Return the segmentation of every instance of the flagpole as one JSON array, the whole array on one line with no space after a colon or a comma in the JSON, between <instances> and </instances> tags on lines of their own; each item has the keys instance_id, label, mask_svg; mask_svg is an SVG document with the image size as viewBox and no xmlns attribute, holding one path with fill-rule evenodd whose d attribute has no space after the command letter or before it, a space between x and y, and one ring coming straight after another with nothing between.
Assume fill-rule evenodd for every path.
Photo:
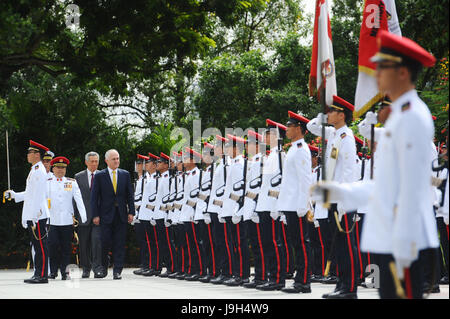
<instances>
[{"instance_id":1,"label":"flagpole","mask_svg":"<svg viewBox=\"0 0 450 319\"><path fill-rule=\"evenodd\" d=\"M322 150L321 154L322 158L322 181L326 181L327 178L326 173L326 161L325 156L326 152L325 129L325 118L327 109L326 100L326 82L324 74L322 77L323 81L323 84L319 90L319 97L320 103L322 107L322 115L321 122L322 127L321 138ZM329 209L330 205L329 201L328 190L324 189L324 199L323 208Z\"/></svg>"}]
</instances>

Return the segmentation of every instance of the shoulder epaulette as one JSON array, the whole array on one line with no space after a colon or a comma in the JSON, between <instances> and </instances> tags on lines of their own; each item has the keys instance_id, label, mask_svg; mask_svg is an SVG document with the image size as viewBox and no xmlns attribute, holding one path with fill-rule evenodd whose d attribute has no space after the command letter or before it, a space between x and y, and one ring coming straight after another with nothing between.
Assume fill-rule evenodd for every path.
<instances>
[{"instance_id":1,"label":"shoulder epaulette","mask_svg":"<svg viewBox=\"0 0 450 319\"><path fill-rule=\"evenodd\" d=\"M65 178L70 181L75 181L75 179L67 177Z\"/></svg>"},{"instance_id":2,"label":"shoulder epaulette","mask_svg":"<svg viewBox=\"0 0 450 319\"><path fill-rule=\"evenodd\" d=\"M48 182L49 181L53 180L53 178L48 178Z\"/></svg>"},{"instance_id":3,"label":"shoulder epaulette","mask_svg":"<svg viewBox=\"0 0 450 319\"><path fill-rule=\"evenodd\" d=\"M401 106L401 110L402 112L407 110L410 109L410 102L408 102L406 103Z\"/></svg>"},{"instance_id":4,"label":"shoulder epaulette","mask_svg":"<svg viewBox=\"0 0 450 319\"><path fill-rule=\"evenodd\" d=\"M35 169L38 169L39 167L39 165L37 165L36 164Z\"/></svg>"}]
</instances>

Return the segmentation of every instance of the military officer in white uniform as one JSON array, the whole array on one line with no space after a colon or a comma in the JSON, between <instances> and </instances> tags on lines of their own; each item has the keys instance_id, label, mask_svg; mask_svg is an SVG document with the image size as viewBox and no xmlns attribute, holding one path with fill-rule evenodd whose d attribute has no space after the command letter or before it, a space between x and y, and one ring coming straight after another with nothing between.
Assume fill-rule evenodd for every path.
<instances>
[{"instance_id":1,"label":"military officer in white uniform","mask_svg":"<svg viewBox=\"0 0 450 319\"><path fill-rule=\"evenodd\" d=\"M325 162L325 167L326 179L340 183L353 182L357 179L355 178L356 164L356 148L354 136L352 130L346 125L352 120L354 107L352 104L337 96L333 96L333 104L328 107L327 120L333 127L326 127L324 140L328 140L326 149ZM352 299L357 298L357 256L354 227L356 210L345 210L338 201L330 201L329 220L332 226L333 237L335 238L335 253L338 270L338 281L335 289L332 293L323 295L324 298L337 299ZM318 136L322 135L322 126L320 122L322 113L319 116L308 123L307 128L310 132ZM329 257L333 258L333 251L332 251Z\"/></svg>"},{"instance_id":2,"label":"military officer in white uniform","mask_svg":"<svg viewBox=\"0 0 450 319\"><path fill-rule=\"evenodd\" d=\"M258 214L264 255L267 264L268 281L260 285L256 285L256 289L266 291L280 290L285 287L286 265L285 251L286 251L284 240L281 239L281 229L280 214L276 209L277 198L279 193L282 175L282 169L285 157L285 154L282 148L282 140L286 133L286 126L271 120L267 118L266 123L267 129L264 134L264 140L265 144L270 146L270 153L263 157L263 174L261 188L259 193L258 200L255 210Z\"/></svg>"},{"instance_id":3,"label":"military officer in white uniform","mask_svg":"<svg viewBox=\"0 0 450 319\"><path fill-rule=\"evenodd\" d=\"M66 157L59 156L52 159L51 164L54 176L48 180L50 192L50 201L51 205L50 212L49 247L50 269L50 278L56 278L59 269L63 280L68 279L68 272L66 268L70 263L72 249L71 245L73 233L74 213L74 202L81 217L81 222L85 223L87 219L86 211L78 184L75 179L71 178L65 177L67 168L70 162Z\"/></svg>"},{"instance_id":4,"label":"military officer in white uniform","mask_svg":"<svg viewBox=\"0 0 450 319\"><path fill-rule=\"evenodd\" d=\"M147 161L149 161L149 157L137 153L137 158L135 162L135 171L134 194L134 200L136 213L133 218L133 222L131 223L134 227L136 236L136 240L138 244L139 250L140 260L139 269L132 272L137 275L141 275L145 268L146 261L147 259L145 255L146 249L146 242L144 228L143 224L140 223L139 214L139 210L142 204L143 198L144 187L146 183L147 179L147 173L145 169L144 171L144 166Z\"/></svg>"},{"instance_id":5,"label":"military officer in white uniform","mask_svg":"<svg viewBox=\"0 0 450 319\"><path fill-rule=\"evenodd\" d=\"M184 225L187 236L188 245L190 252L189 276L183 278L188 281L195 281L206 274L203 263L204 257L204 253L202 248L199 243L199 233L195 226L196 226L194 220L198 194L200 189L200 172L201 172L197 166L201 159L201 154L186 146L186 150L183 154L183 161L186 172L184 192L184 197L181 210L180 220Z\"/></svg>"},{"instance_id":6,"label":"military officer in white uniform","mask_svg":"<svg viewBox=\"0 0 450 319\"><path fill-rule=\"evenodd\" d=\"M215 166L209 201L208 209L207 213L211 219L211 222L213 231L216 256L217 268L220 272L218 276L210 281L213 284L221 284L225 281L231 278L233 274L232 269L232 248L230 240L227 235L225 221L219 217L219 213L223 204L226 184L227 171L229 170L230 161L226 152L228 139L225 138L219 135L216 135L214 152L215 156L219 163Z\"/></svg>"},{"instance_id":7,"label":"military officer in white uniform","mask_svg":"<svg viewBox=\"0 0 450 319\"><path fill-rule=\"evenodd\" d=\"M259 285L264 284L267 278L267 273L265 265L265 259L261 237L261 233L258 214L255 211L256 205L261 187L262 181L262 173L263 167L262 156L262 152L265 152L265 146L263 136L255 131L249 130L247 136L247 141L248 157L252 159L248 161L248 171L246 181L246 190L244 202L241 212L243 222L247 224L247 229L248 237L254 259L254 263L255 275L252 281L243 284L243 287L248 288L255 288Z\"/></svg>"},{"instance_id":8,"label":"military officer in white uniform","mask_svg":"<svg viewBox=\"0 0 450 319\"><path fill-rule=\"evenodd\" d=\"M30 140L30 145L28 149L27 160L32 166L26 182L26 188L24 192L16 193L12 190L7 190L4 196L13 198L17 202L24 202L22 210L22 226L28 230L34 251L33 262L35 266L33 278L24 280L25 283L48 283L48 254L47 241L48 233L46 224L47 220L50 216L46 195L47 189L47 173L41 160L42 156L50 149L36 142Z\"/></svg>"},{"instance_id":9,"label":"military officer in white uniform","mask_svg":"<svg viewBox=\"0 0 450 319\"><path fill-rule=\"evenodd\" d=\"M309 197L309 189L312 183L311 162L311 154L308 146L304 139L306 132L306 124L310 121L306 118L288 110L289 121L288 119L286 135L291 142L291 146L287 152L286 159L284 163L282 181L280 189L280 193L277 200L276 210L286 215L287 229L290 237L293 244L296 264L296 275L292 286L281 289L285 293L311 293L310 280L310 265L311 263L310 242L306 214L311 209Z\"/></svg>"},{"instance_id":10,"label":"military officer in white uniform","mask_svg":"<svg viewBox=\"0 0 450 319\"><path fill-rule=\"evenodd\" d=\"M379 292L381 298L422 298L423 282L423 271L418 260L423 250L437 248L439 245L434 216L430 201L432 197L430 183L430 173L429 160L431 156L430 145L434 135L434 127L430 112L425 104L418 96L414 83L421 68L434 66L435 58L412 40L380 30L377 36L380 47L379 51L372 60L377 64L376 76L379 90L389 95L392 100L391 112L378 142L376 153L380 152L376 158L378 162L373 181L339 185L328 183L314 189L314 193L321 194L322 189L328 189L330 198L337 200L348 209L358 208L368 202L369 208L361 240L361 249L376 254L376 263L380 270L380 287ZM404 282L402 295L396 280L397 276Z\"/></svg>"}]
</instances>

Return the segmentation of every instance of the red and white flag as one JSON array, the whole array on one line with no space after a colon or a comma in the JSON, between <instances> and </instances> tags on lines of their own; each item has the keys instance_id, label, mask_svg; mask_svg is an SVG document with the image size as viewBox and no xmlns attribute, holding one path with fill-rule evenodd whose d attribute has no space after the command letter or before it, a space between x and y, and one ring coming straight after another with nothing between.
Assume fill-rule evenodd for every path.
<instances>
[{"instance_id":1,"label":"red and white flag","mask_svg":"<svg viewBox=\"0 0 450 319\"><path fill-rule=\"evenodd\" d=\"M355 96L355 101L354 118L358 118L366 112L375 104L385 97L378 90L375 77L375 64L369 60L378 50L376 39L377 33L381 30L386 30L397 35L401 35L401 33L395 5L395 0L366 0L364 6L362 23L360 33L358 68L359 72Z\"/></svg>"},{"instance_id":2,"label":"red and white flag","mask_svg":"<svg viewBox=\"0 0 450 319\"><path fill-rule=\"evenodd\" d=\"M328 11L328 0L316 0L315 18L311 64L309 83L309 91L310 97L320 93L320 89L324 86L326 88L325 93L326 97L325 100L327 105L331 105L333 100L333 95L337 95L335 65L333 51L331 27Z\"/></svg>"}]
</instances>

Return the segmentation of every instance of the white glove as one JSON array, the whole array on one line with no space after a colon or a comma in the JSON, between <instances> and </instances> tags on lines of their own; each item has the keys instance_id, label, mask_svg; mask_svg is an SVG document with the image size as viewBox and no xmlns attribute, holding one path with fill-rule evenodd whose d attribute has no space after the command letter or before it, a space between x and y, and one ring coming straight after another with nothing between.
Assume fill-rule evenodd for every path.
<instances>
[{"instance_id":1,"label":"white glove","mask_svg":"<svg viewBox=\"0 0 450 319\"><path fill-rule=\"evenodd\" d=\"M204 213L203 216L205 224L210 224L211 222L211 218L209 213Z\"/></svg>"},{"instance_id":2,"label":"white glove","mask_svg":"<svg viewBox=\"0 0 450 319\"><path fill-rule=\"evenodd\" d=\"M270 212L270 216L273 220L277 220L280 215L281 217L281 214L277 211L273 211L275 212Z\"/></svg>"},{"instance_id":3,"label":"white glove","mask_svg":"<svg viewBox=\"0 0 450 319\"><path fill-rule=\"evenodd\" d=\"M397 274L399 279L402 280L404 279L404 270L405 268L409 268L412 263L412 260L408 259L395 259L396 268L397 270Z\"/></svg>"},{"instance_id":4,"label":"white glove","mask_svg":"<svg viewBox=\"0 0 450 319\"><path fill-rule=\"evenodd\" d=\"M219 222L222 223L226 223L226 220L224 218L220 217L218 217Z\"/></svg>"},{"instance_id":5,"label":"white glove","mask_svg":"<svg viewBox=\"0 0 450 319\"><path fill-rule=\"evenodd\" d=\"M366 113L365 121L366 119L366 124L371 125L376 125L378 123L377 118L377 113L375 113L370 111Z\"/></svg>"},{"instance_id":6,"label":"white glove","mask_svg":"<svg viewBox=\"0 0 450 319\"><path fill-rule=\"evenodd\" d=\"M151 225L155 226L156 225L156 221L152 218L150 220Z\"/></svg>"},{"instance_id":7,"label":"white glove","mask_svg":"<svg viewBox=\"0 0 450 319\"><path fill-rule=\"evenodd\" d=\"M319 113L316 118L318 119L318 124L321 125L323 123L327 123L327 114L324 115L323 113ZM323 120L322 117L322 116L324 116Z\"/></svg>"},{"instance_id":8,"label":"white glove","mask_svg":"<svg viewBox=\"0 0 450 319\"><path fill-rule=\"evenodd\" d=\"M16 195L16 193L12 190L8 190L6 191L5 192L5 199L10 199L8 198L14 199Z\"/></svg>"},{"instance_id":9,"label":"white glove","mask_svg":"<svg viewBox=\"0 0 450 319\"><path fill-rule=\"evenodd\" d=\"M287 224L286 215L285 217L284 213L282 216L281 214L280 221L283 222L286 226Z\"/></svg>"},{"instance_id":10,"label":"white glove","mask_svg":"<svg viewBox=\"0 0 450 319\"><path fill-rule=\"evenodd\" d=\"M449 215L448 215L444 216L443 220L444 218L444 223L447 225L449 225Z\"/></svg>"},{"instance_id":11,"label":"white glove","mask_svg":"<svg viewBox=\"0 0 450 319\"><path fill-rule=\"evenodd\" d=\"M164 223L164 224L166 228L170 226L171 226L171 222L170 224L169 222L165 220Z\"/></svg>"},{"instance_id":12,"label":"white glove","mask_svg":"<svg viewBox=\"0 0 450 319\"><path fill-rule=\"evenodd\" d=\"M253 216L252 214L251 219L254 223L259 224L260 221L259 216L257 213L253 213Z\"/></svg>"},{"instance_id":13,"label":"white glove","mask_svg":"<svg viewBox=\"0 0 450 319\"><path fill-rule=\"evenodd\" d=\"M232 217L232 221L234 224L238 224L241 220L242 217L241 216L233 215Z\"/></svg>"},{"instance_id":14,"label":"white glove","mask_svg":"<svg viewBox=\"0 0 450 319\"><path fill-rule=\"evenodd\" d=\"M310 191L311 199L315 201L319 204L324 203L324 189L328 190L328 202L337 202L343 199L344 195L344 192L341 185L334 181L320 181L315 184L311 186Z\"/></svg>"},{"instance_id":15,"label":"white glove","mask_svg":"<svg viewBox=\"0 0 450 319\"><path fill-rule=\"evenodd\" d=\"M86 223L87 219L88 218L84 218L84 220L82 217L81 221L82 223Z\"/></svg>"}]
</instances>

